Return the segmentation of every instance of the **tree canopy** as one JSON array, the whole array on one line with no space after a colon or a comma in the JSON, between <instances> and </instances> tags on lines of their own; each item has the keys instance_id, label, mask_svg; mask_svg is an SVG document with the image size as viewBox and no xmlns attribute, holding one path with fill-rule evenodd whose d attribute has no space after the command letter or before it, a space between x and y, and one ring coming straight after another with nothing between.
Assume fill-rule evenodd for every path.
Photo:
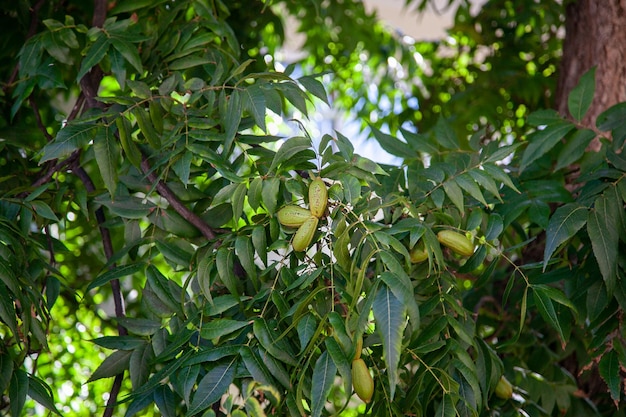
<instances>
[{"instance_id":1,"label":"tree canopy","mask_svg":"<svg viewBox=\"0 0 626 417\"><path fill-rule=\"evenodd\" d=\"M0 411L12 415L315 416L602 416L625 415L626 350L624 320L626 219L625 102L601 110L594 126L583 122L594 101L596 68L585 73L567 95L567 114L558 114L556 88L565 28L565 2L491 0L474 14L466 0L447 2L457 13L445 41L414 41L386 27L357 0L265 1L176 0L41 1L2 2L0 156ZM337 131L317 135L310 119L322 107L359 122L358 137L368 137L401 162L393 166L362 154L348 133ZM303 55L294 62L281 61L281 47L297 33ZM434 4L430 0L405 2L415 14ZM596 140L598 151L585 151Z\"/></svg>"}]
</instances>

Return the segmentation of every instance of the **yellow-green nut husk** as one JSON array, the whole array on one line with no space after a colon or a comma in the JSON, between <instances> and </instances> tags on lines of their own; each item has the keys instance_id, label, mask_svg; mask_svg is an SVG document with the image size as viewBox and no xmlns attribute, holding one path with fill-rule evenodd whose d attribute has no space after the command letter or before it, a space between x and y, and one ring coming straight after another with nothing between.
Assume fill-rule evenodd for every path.
<instances>
[{"instance_id":1,"label":"yellow-green nut husk","mask_svg":"<svg viewBox=\"0 0 626 417\"><path fill-rule=\"evenodd\" d=\"M503 399L511 399L513 392L513 387L511 383L502 375L496 386L495 391L496 396Z\"/></svg>"},{"instance_id":2,"label":"yellow-green nut husk","mask_svg":"<svg viewBox=\"0 0 626 417\"><path fill-rule=\"evenodd\" d=\"M360 336L356 339L355 350L355 354L353 360L355 360L360 359L362 350L363 342L363 338L364 337Z\"/></svg>"},{"instance_id":3,"label":"yellow-green nut husk","mask_svg":"<svg viewBox=\"0 0 626 417\"><path fill-rule=\"evenodd\" d=\"M374 382L367 366L363 360L359 358L354 360L352 363L352 368L351 372L352 376L352 382L354 390L360 399L367 403L370 402L373 395L374 387Z\"/></svg>"},{"instance_id":4,"label":"yellow-green nut husk","mask_svg":"<svg viewBox=\"0 0 626 417\"><path fill-rule=\"evenodd\" d=\"M463 256L471 256L474 252L474 246L472 242L465 235L449 230L442 230L437 234L437 238L441 244L449 248L456 253Z\"/></svg>"},{"instance_id":5,"label":"yellow-green nut husk","mask_svg":"<svg viewBox=\"0 0 626 417\"><path fill-rule=\"evenodd\" d=\"M283 207L277 212L277 216L278 220L283 226L292 227L298 227L302 225L305 221L311 217L310 211L304 208L294 205L288 205Z\"/></svg>"},{"instance_id":6,"label":"yellow-green nut husk","mask_svg":"<svg viewBox=\"0 0 626 417\"><path fill-rule=\"evenodd\" d=\"M300 226L294 235L292 242L292 246L294 251L303 251L307 249L310 244L315 233L316 232L319 219L309 214L309 218Z\"/></svg>"},{"instance_id":7,"label":"yellow-green nut husk","mask_svg":"<svg viewBox=\"0 0 626 417\"><path fill-rule=\"evenodd\" d=\"M428 252L424 249L424 245L420 243L418 243L410 252L410 259L412 263L419 263L423 262L428 259Z\"/></svg>"},{"instance_id":8,"label":"yellow-green nut husk","mask_svg":"<svg viewBox=\"0 0 626 417\"><path fill-rule=\"evenodd\" d=\"M328 197L328 192L326 186L320 177L316 177L312 182L309 187L309 201L310 211L312 215L318 218L322 217L326 209Z\"/></svg>"}]
</instances>

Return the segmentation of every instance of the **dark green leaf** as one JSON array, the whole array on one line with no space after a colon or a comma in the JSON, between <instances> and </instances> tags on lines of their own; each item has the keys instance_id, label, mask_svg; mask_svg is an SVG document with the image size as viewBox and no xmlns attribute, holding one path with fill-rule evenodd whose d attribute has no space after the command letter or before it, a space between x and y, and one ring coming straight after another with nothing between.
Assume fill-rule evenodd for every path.
<instances>
[{"instance_id":1,"label":"dark green leaf","mask_svg":"<svg viewBox=\"0 0 626 417\"><path fill-rule=\"evenodd\" d=\"M545 270L551 257L554 252L562 243L571 238L587 223L588 211L586 207L576 203L571 203L560 207L555 211L550 220L546 233L546 244L544 250L544 256L543 269Z\"/></svg>"},{"instance_id":2,"label":"dark green leaf","mask_svg":"<svg viewBox=\"0 0 626 417\"><path fill-rule=\"evenodd\" d=\"M103 378L107 378L115 376L125 371L129 366L132 351L124 350L118 350L109 355L93 373L87 382L91 382Z\"/></svg>"},{"instance_id":3,"label":"dark green leaf","mask_svg":"<svg viewBox=\"0 0 626 417\"><path fill-rule=\"evenodd\" d=\"M587 129L583 129L575 132L567 141L565 145L559 154L556 165L554 169L556 171L568 167L581 159L585 153L587 147L596 134L593 130Z\"/></svg>"},{"instance_id":4,"label":"dark green leaf","mask_svg":"<svg viewBox=\"0 0 626 417\"><path fill-rule=\"evenodd\" d=\"M45 145L42 150L42 156L39 162L40 164L45 162L51 160L67 157L74 151L88 144L94 137L98 129L101 129L101 126L90 124L69 124L60 130L54 140Z\"/></svg>"},{"instance_id":5,"label":"dark green leaf","mask_svg":"<svg viewBox=\"0 0 626 417\"><path fill-rule=\"evenodd\" d=\"M612 296L617 280L617 263L618 253L619 231L617 224L619 217L615 211L615 206L603 195L595 200L594 208L588 212L587 227L587 231L592 244L593 251L605 283L608 295Z\"/></svg>"},{"instance_id":6,"label":"dark green leaf","mask_svg":"<svg viewBox=\"0 0 626 417\"><path fill-rule=\"evenodd\" d=\"M111 196L115 196L118 183L118 161L120 156L120 152L115 138L113 134L114 133L113 126L106 126L102 129L98 129L93 142L94 153L103 181Z\"/></svg>"},{"instance_id":7,"label":"dark green leaf","mask_svg":"<svg viewBox=\"0 0 626 417\"><path fill-rule=\"evenodd\" d=\"M382 285L379 289L375 297L373 305L373 311L376 322L376 329L381 336L383 347L383 357L386 363L389 382L390 396L393 399L398 381L398 369L400 358L403 333L406 324L405 307L394 295L392 291L386 285Z\"/></svg>"},{"instance_id":8,"label":"dark green leaf","mask_svg":"<svg viewBox=\"0 0 626 417\"><path fill-rule=\"evenodd\" d=\"M327 398L334 383L334 381L337 371L337 367L326 350L320 356L316 362L313 371L311 387L311 417L320 417L325 407Z\"/></svg>"},{"instance_id":9,"label":"dark green leaf","mask_svg":"<svg viewBox=\"0 0 626 417\"><path fill-rule=\"evenodd\" d=\"M81 80L86 73L93 67L99 63L104 57L109 48L110 44L110 38L105 35L104 32L100 32L96 40L89 48L84 60L82 61L80 69L77 75L77 80Z\"/></svg>"},{"instance_id":10,"label":"dark green leaf","mask_svg":"<svg viewBox=\"0 0 626 417\"><path fill-rule=\"evenodd\" d=\"M228 363L224 363L216 366L207 373L198 384L195 394L187 412L188 415L194 415L206 409L219 399L228 391L228 388L234 379L237 365L237 361L233 360Z\"/></svg>"},{"instance_id":11,"label":"dark green leaf","mask_svg":"<svg viewBox=\"0 0 626 417\"><path fill-rule=\"evenodd\" d=\"M212 340L226 336L243 328L252 323L245 321L240 321L223 318L217 318L202 324L200 332L202 337L209 340Z\"/></svg>"},{"instance_id":12,"label":"dark green leaf","mask_svg":"<svg viewBox=\"0 0 626 417\"><path fill-rule=\"evenodd\" d=\"M620 401L622 379L620 376L620 364L618 356L615 350L610 350L603 355L599 363L599 372L609 388L610 395L617 407Z\"/></svg>"},{"instance_id":13,"label":"dark green leaf","mask_svg":"<svg viewBox=\"0 0 626 417\"><path fill-rule=\"evenodd\" d=\"M11 378L11 382L9 388L10 411L12 416L18 416L22 415L22 411L29 391L29 377L27 373L20 369L16 369Z\"/></svg>"},{"instance_id":14,"label":"dark green leaf","mask_svg":"<svg viewBox=\"0 0 626 417\"><path fill-rule=\"evenodd\" d=\"M136 263L134 264L124 265L113 268L104 272L97 277L87 286L86 291L89 291L100 286L104 285L112 280L131 275L143 270L145 268L145 264L141 263Z\"/></svg>"},{"instance_id":15,"label":"dark green leaf","mask_svg":"<svg viewBox=\"0 0 626 417\"><path fill-rule=\"evenodd\" d=\"M520 166L520 171L522 171L535 161L547 153L568 133L576 127L572 123L564 121L560 121L546 126L543 130L538 130L529 135L527 139L529 143L523 154Z\"/></svg>"},{"instance_id":16,"label":"dark green leaf","mask_svg":"<svg viewBox=\"0 0 626 417\"><path fill-rule=\"evenodd\" d=\"M293 366L297 365L294 352L291 347L285 339L280 339L278 334L274 329L270 329L266 320L261 318L259 318L254 321L253 328L254 334L261 345L268 353L281 361Z\"/></svg>"},{"instance_id":17,"label":"dark green leaf","mask_svg":"<svg viewBox=\"0 0 626 417\"><path fill-rule=\"evenodd\" d=\"M54 401L53 394L51 389L45 382L38 378L32 375L28 375L29 382L28 383L28 395L32 398L37 402L46 408L50 411L55 413L58 415L62 415L57 409Z\"/></svg>"},{"instance_id":18,"label":"dark green leaf","mask_svg":"<svg viewBox=\"0 0 626 417\"><path fill-rule=\"evenodd\" d=\"M546 322L550 324L558 333L563 343L567 342L560 322L552 300L546 292L544 286L532 286L535 304L539 312Z\"/></svg>"}]
</instances>

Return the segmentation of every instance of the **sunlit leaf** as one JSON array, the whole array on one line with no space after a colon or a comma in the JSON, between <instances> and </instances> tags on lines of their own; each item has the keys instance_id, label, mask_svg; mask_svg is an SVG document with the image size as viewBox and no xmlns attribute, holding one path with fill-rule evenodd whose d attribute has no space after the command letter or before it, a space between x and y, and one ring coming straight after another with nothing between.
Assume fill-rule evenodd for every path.
<instances>
[{"instance_id":1,"label":"sunlit leaf","mask_svg":"<svg viewBox=\"0 0 626 417\"><path fill-rule=\"evenodd\" d=\"M572 89L568 96L568 109L570 113L575 120L580 122L587 112L594 98L595 84L595 75L596 67L594 66L582 75L579 80L577 85Z\"/></svg>"}]
</instances>

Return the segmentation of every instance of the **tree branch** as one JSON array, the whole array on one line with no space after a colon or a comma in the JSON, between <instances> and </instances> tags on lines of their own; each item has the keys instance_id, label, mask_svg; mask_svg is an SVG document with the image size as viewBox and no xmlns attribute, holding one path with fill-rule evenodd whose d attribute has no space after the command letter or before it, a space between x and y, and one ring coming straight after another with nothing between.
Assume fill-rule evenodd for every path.
<instances>
[{"instance_id":1,"label":"tree branch","mask_svg":"<svg viewBox=\"0 0 626 417\"><path fill-rule=\"evenodd\" d=\"M190 210L183 204L169 187L162 181L161 181L152 170L146 158L144 156L141 163L141 168L146 177L152 184L156 183L157 192L168 201L168 202L174 209L180 215L199 230L206 239L211 240L215 239L216 236L214 230L201 218L196 214Z\"/></svg>"}]
</instances>

